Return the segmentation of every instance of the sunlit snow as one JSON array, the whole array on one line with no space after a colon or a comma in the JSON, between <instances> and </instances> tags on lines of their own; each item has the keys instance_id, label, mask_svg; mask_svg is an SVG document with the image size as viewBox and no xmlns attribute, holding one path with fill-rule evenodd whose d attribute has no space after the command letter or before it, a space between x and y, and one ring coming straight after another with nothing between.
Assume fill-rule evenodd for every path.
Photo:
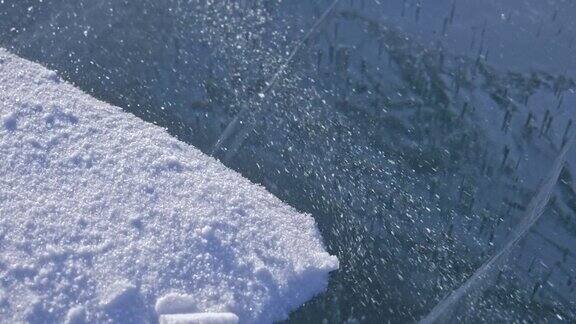
<instances>
[{"instance_id":1,"label":"sunlit snow","mask_svg":"<svg viewBox=\"0 0 576 324\"><path fill-rule=\"evenodd\" d=\"M137 322L161 320L166 323L198 320L203 323L264 322L285 319L290 311L326 288L328 273L338 268L338 260L326 253L313 219L285 205L261 187L250 182L194 148L171 137L161 128L148 124L118 108L96 100L58 78L56 74L38 65L16 57L0 49L0 171L0 276L1 280L0 321L57 322L70 320Z\"/></svg>"}]
</instances>

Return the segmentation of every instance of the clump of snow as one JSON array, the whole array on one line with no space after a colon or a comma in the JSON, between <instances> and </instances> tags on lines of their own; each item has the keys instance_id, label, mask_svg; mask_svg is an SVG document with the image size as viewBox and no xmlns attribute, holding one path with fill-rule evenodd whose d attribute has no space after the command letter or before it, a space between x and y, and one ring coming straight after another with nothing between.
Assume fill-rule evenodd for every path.
<instances>
[{"instance_id":1,"label":"clump of snow","mask_svg":"<svg viewBox=\"0 0 576 324\"><path fill-rule=\"evenodd\" d=\"M104 310L106 314L116 320L123 322L128 321L141 322L145 321L145 316L142 315L143 301L138 288L129 282L123 281L116 282L105 288L104 292L99 297L99 303L100 309Z\"/></svg>"},{"instance_id":2,"label":"clump of snow","mask_svg":"<svg viewBox=\"0 0 576 324\"><path fill-rule=\"evenodd\" d=\"M178 314L164 315L160 316L160 324L235 324L239 322L239 318L235 314L229 313L196 313L192 314Z\"/></svg>"},{"instance_id":3,"label":"clump of snow","mask_svg":"<svg viewBox=\"0 0 576 324\"><path fill-rule=\"evenodd\" d=\"M185 294L174 293L170 293L160 298L156 302L155 309L158 314L172 314L191 313L197 311L196 305L197 303L193 296Z\"/></svg>"},{"instance_id":4,"label":"clump of snow","mask_svg":"<svg viewBox=\"0 0 576 324\"><path fill-rule=\"evenodd\" d=\"M3 124L4 128L9 131L15 131L17 127L17 117L15 113L9 113L4 117Z\"/></svg>"},{"instance_id":5,"label":"clump of snow","mask_svg":"<svg viewBox=\"0 0 576 324\"><path fill-rule=\"evenodd\" d=\"M69 324L81 324L85 323L85 315L86 317L85 309L81 306L76 306L71 308L70 308L66 315L64 323Z\"/></svg>"},{"instance_id":6,"label":"clump of snow","mask_svg":"<svg viewBox=\"0 0 576 324\"><path fill-rule=\"evenodd\" d=\"M175 139L156 126L147 124L115 107L96 100L60 80L54 72L0 50L0 275L2 286L0 293L0 322L79 322L110 321L133 322L162 320L167 323L189 321L195 313L232 313L210 319L230 319L234 317L241 322L270 322L286 318L289 312L326 288L328 273L338 268L338 260L325 251L313 219L284 204L261 187L250 182L194 148Z\"/></svg>"}]
</instances>

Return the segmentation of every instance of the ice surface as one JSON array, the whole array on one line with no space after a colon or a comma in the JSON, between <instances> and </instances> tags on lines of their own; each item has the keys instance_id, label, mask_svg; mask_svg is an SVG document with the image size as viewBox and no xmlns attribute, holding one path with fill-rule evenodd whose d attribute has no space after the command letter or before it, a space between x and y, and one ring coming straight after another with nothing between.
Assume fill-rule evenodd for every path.
<instances>
[{"instance_id":1,"label":"ice surface","mask_svg":"<svg viewBox=\"0 0 576 324\"><path fill-rule=\"evenodd\" d=\"M568 0L533 0L341 1L280 75L272 91L263 92L277 71L334 0L226 0L216 1L144 0L127 3L120 1L5 0L0 7L0 45L30 60L42 62L86 92L167 129L172 135L208 153L239 110L250 109L245 123L217 155L227 165L294 206L314 215L328 250L340 258L342 271L332 278L328 292L291 315L293 323L329 321L414 322L423 317L449 293L460 286L510 239L512 231L525 216L529 201L539 189L566 137L573 133L573 108L576 104L575 60L569 59L574 47L576 2ZM576 218L574 178L576 151L572 149L544 214L511 254L502 272L483 284L484 292L465 301L454 313L453 321L492 322L551 322L560 317L573 322L576 317ZM135 226L143 226L141 216L130 217ZM17 119L7 117L7 124L19 126ZM174 294L194 296L193 291Z\"/></svg>"},{"instance_id":2,"label":"ice surface","mask_svg":"<svg viewBox=\"0 0 576 324\"><path fill-rule=\"evenodd\" d=\"M338 268L338 260L325 251L313 218L284 204L261 187L250 182L194 148L171 137L161 128L148 124L118 108L92 98L59 79L55 73L0 49L0 279L0 321L70 322L115 320L125 322L156 321L158 314L199 312L236 314L212 319L228 319L237 315L241 322L268 322L284 319L290 311L326 288L328 273ZM167 322L180 320L191 314L163 318Z\"/></svg>"}]
</instances>

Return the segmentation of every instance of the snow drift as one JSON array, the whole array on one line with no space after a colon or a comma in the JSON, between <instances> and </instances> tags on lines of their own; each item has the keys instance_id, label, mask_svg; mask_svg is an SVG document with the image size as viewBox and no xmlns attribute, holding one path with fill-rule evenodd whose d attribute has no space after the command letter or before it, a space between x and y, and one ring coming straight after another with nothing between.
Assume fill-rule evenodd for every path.
<instances>
[{"instance_id":1,"label":"snow drift","mask_svg":"<svg viewBox=\"0 0 576 324\"><path fill-rule=\"evenodd\" d=\"M313 219L284 204L261 187L250 182L194 148L171 137L163 129L144 122L118 108L94 99L59 79L56 73L0 50L0 320L39 322L119 320L123 322L158 321L158 315L200 313L227 313L243 322L269 322L285 318L290 311L326 288L328 273L338 268L338 260L325 251Z\"/></svg>"}]
</instances>

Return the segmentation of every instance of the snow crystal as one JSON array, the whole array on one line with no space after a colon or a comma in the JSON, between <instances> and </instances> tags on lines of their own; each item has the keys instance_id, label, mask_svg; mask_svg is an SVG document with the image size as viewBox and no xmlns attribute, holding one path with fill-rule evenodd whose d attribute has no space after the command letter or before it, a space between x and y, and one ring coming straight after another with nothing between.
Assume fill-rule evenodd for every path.
<instances>
[{"instance_id":1,"label":"snow crystal","mask_svg":"<svg viewBox=\"0 0 576 324\"><path fill-rule=\"evenodd\" d=\"M4 292L0 292L0 322L99 322L103 321L185 323L271 322L284 319L289 312L326 288L328 273L338 268L338 260L325 251L313 219L284 204L261 187L250 182L194 148L173 138L160 128L146 123L120 109L96 100L58 78L57 74L0 49L0 275Z\"/></svg>"}]
</instances>

